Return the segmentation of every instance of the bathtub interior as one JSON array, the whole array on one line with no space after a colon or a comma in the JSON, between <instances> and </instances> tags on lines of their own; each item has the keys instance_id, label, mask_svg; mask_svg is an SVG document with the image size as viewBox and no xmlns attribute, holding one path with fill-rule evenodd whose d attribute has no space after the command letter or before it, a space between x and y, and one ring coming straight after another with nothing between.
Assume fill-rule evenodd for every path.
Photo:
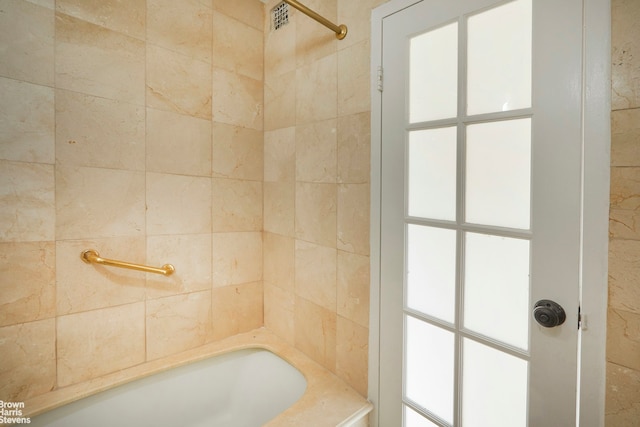
<instances>
[{"instance_id":1,"label":"bathtub interior","mask_svg":"<svg viewBox=\"0 0 640 427\"><path fill-rule=\"evenodd\" d=\"M156 427L167 426L202 427L206 426L235 427L256 427L261 426L295 403L304 393L307 381L298 370L276 355L264 349L245 349L218 356L143 378L69 404L32 418L31 426L66 427L108 427L117 426Z\"/></svg>"}]
</instances>

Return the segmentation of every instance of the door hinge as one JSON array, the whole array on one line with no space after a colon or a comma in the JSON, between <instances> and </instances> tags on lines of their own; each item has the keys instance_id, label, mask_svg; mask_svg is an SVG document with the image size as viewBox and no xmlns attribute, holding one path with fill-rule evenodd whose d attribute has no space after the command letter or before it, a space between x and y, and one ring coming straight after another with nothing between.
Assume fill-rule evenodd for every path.
<instances>
[{"instance_id":1,"label":"door hinge","mask_svg":"<svg viewBox=\"0 0 640 427\"><path fill-rule=\"evenodd\" d=\"M379 66L377 69L377 90L381 92L383 91L383 70L382 66Z\"/></svg>"},{"instance_id":2,"label":"door hinge","mask_svg":"<svg viewBox=\"0 0 640 427\"><path fill-rule=\"evenodd\" d=\"M578 314L578 329L581 330L587 330L588 325L587 324L587 315L581 312L581 308L579 305Z\"/></svg>"}]
</instances>

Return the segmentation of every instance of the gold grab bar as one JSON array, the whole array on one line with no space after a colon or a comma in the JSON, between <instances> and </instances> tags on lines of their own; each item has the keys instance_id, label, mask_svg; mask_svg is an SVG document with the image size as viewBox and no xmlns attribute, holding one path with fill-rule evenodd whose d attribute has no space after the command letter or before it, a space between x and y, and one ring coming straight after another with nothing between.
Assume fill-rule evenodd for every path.
<instances>
[{"instance_id":1,"label":"gold grab bar","mask_svg":"<svg viewBox=\"0 0 640 427\"><path fill-rule=\"evenodd\" d=\"M340 40L345 38L348 30L346 25L342 24L338 26L317 13L303 5L295 0L284 0L286 3L299 10L303 13L330 29L336 33L336 38Z\"/></svg>"},{"instance_id":2,"label":"gold grab bar","mask_svg":"<svg viewBox=\"0 0 640 427\"><path fill-rule=\"evenodd\" d=\"M96 250L91 249L81 252L81 259L86 263L95 263L112 266L148 272L162 274L168 276L175 272L174 266L170 264L166 264L159 268L125 262L121 261L102 258Z\"/></svg>"}]
</instances>

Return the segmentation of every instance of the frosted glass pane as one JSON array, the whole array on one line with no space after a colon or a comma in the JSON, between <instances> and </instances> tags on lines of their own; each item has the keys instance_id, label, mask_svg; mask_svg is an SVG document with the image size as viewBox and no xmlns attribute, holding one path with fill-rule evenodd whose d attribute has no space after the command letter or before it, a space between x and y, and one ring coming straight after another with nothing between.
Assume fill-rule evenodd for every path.
<instances>
[{"instance_id":1,"label":"frosted glass pane","mask_svg":"<svg viewBox=\"0 0 640 427\"><path fill-rule=\"evenodd\" d=\"M410 123L453 117L457 116L457 46L458 42L457 33L458 23L454 23L411 38L410 43L410 85L409 89Z\"/></svg>"},{"instance_id":2,"label":"frosted glass pane","mask_svg":"<svg viewBox=\"0 0 640 427\"><path fill-rule=\"evenodd\" d=\"M528 346L529 324L529 241L525 240L471 233L467 233L465 239L464 314L464 327L501 341L526 350Z\"/></svg>"},{"instance_id":3,"label":"frosted glass pane","mask_svg":"<svg viewBox=\"0 0 640 427\"><path fill-rule=\"evenodd\" d=\"M523 119L493 122L467 126L466 175L466 221L472 223L526 229L530 228L531 134L531 119Z\"/></svg>"},{"instance_id":4,"label":"frosted glass pane","mask_svg":"<svg viewBox=\"0 0 640 427\"><path fill-rule=\"evenodd\" d=\"M414 318L406 316L406 339L405 396L432 413L451 423L453 418L454 342L454 337L452 333Z\"/></svg>"},{"instance_id":5,"label":"frosted glass pane","mask_svg":"<svg viewBox=\"0 0 640 427\"><path fill-rule=\"evenodd\" d=\"M517 0L468 18L468 85L467 114L475 114L531 107L532 43L532 11L531 0Z\"/></svg>"},{"instance_id":6,"label":"frosted glass pane","mask_svg":"<svg viewBox=\"0 0 640 427\"><path fill-rule=\"evenodd\" d=\"M456 231L408 224L407 253L407 303L408 307L449 322L454 323L456 264Z\"/></svg>"},{"instance_id":7,"label":"frosted glass pane","mask_svg":"<svg viewBox=\"0 0 640 427\"><path fill-rule=\"evenodd\" d=\"M404 408L404 427L438 427L438 426L422 416L422 415L412 409L412 408L405 405Z\"/></svg>"},{"instance_id":8,"label":"frosted glass pane","mask_svg":"<svg viewBox=\"0 0 640 427\"><path fill-rule=\"evenodd\" d=\"M528 362L465 338L463 345L463 379L462 424L466 427L525 427L527 423L527 400Z\"/></svg>"},{"instance_id":9,"label":"frosted glass pane","mask_svg":"<svg viewBox=\"0 0 640 427\"><path fill-rule=\"evenodd\" d=\"M412 216L435 219L455 220L456 214L456 170L457 146L456 137L457 133L455 127L412 131L409 135L408 178L408 214Z\"/></svg>"}]
</instances>

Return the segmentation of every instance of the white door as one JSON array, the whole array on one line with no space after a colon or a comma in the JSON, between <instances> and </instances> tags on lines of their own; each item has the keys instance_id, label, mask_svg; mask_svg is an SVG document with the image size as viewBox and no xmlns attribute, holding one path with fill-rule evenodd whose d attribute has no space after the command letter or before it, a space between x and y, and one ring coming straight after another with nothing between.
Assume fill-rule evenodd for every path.
<instances>
[{"instance_id":1,"label":"white door","mask_svg":"<svg viewBox=\"0 0 640 427\"><path fill-rule=\"evenodd\" d=\"M381 108L379 279L379 394L377 424L382 427L462 426L467 427L576 426L578 416L579 358L583 231L583 0L455 0L423 0L383 19L380 74Z\"/></svg>"}]
</instances>

